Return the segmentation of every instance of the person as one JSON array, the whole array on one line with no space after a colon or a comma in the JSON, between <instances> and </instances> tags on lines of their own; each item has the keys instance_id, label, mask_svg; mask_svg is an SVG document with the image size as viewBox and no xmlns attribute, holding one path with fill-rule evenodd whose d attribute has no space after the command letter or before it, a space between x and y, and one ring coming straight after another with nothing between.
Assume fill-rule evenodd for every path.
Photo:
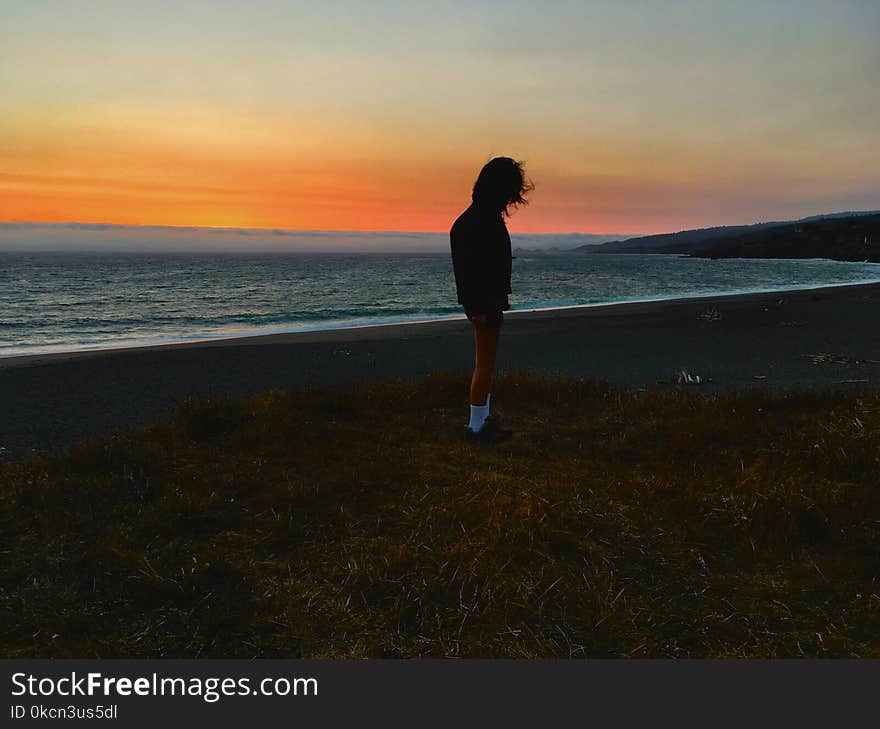
<instances>
[{"instance_id":1,"label":"person","mask_svg":"<svg viewBox=\"0 0 880 729\"><path fill-rule=\"evenodd\" d=\"M491 386L500 334L504 319L503 312L510 308L508 296L511 291L511 242L504 218L509 217L511 210L527 202L525 195L535 187L525 176L522 163L509 157L495 157L483 166L473 187L471 204L455 221L450 230L451 254L458 301L463 307L474 333L475 361L470 387L470 416L465 431L465 437L474 442L499 442L512 437L512 431L504 428L490 414Z\"/></svg>"}]
</instances>

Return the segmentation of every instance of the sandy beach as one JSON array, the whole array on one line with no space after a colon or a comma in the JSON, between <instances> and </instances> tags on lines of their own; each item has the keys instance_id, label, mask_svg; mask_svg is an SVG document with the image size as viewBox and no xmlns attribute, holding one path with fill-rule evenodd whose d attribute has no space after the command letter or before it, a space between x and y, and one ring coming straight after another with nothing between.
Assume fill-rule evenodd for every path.
<instances>
[{"instance_id":1,"label":"sandy beach","mask_svg":"<svg viewBox=\"0 0 880 729\"><path fill-rule=\"evenodd\" d=\"M875 325L880 283L782 292L720 296L508 313L498 361L500 372L523 371L605 381L635 387L676 387L677 372L684 370L705 382L687 387L704 392L746 387L791 388L834 386L876 388L880 383L880 331ZM261 336L124 349L0 358L0 451L5 459L65 448L79 439L146 425L171 413L187 399L214 396L246 396L263 390L310 386L346 387L389 378L416 380L436 371L466 372L471 367L472 347L468 321L455 320Z\"/></svg>"}]
</instances>

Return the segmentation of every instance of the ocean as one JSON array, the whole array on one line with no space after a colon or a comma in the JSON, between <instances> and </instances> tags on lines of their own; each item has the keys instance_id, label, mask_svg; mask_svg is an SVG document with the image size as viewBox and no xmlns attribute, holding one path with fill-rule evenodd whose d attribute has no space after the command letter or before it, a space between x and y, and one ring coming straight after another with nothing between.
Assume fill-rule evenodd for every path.
<instances>
[{"instance_id":1,"label":"ocean","mask_svg":"<svg viewBox=\"0 0 880 729\"><path fill-rule=\"evenodd\" d=\"M363 254L247 253L41 253L0 253L0 356L70 351L446 318L460 316L448 253ZM708 260L669 255L556 253L517 254L513 264L512 309L517 310L728 293L753 292L874 281L880 281L880 264L838 262L826 260Z\"/></svg>"}]
</instances>

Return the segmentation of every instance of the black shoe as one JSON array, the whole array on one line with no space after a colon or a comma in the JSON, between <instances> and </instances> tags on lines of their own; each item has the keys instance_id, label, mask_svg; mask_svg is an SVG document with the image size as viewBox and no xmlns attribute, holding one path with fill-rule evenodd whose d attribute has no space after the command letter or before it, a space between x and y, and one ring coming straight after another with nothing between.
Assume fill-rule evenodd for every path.
<instances>
[{"instance_id":1,"label":"black shoe","mask_svg":"<svg viewBox=\"0 0 880 729\"><path fill-rule=\"evenodd\" d=\"M481 429L477 432L472 431L469 427L465 428L467 440L474 443L496 443L508 440L512 437L513 431L504 428L493 418L490 416L486 418Z\"/></svg>"}]
</instances>

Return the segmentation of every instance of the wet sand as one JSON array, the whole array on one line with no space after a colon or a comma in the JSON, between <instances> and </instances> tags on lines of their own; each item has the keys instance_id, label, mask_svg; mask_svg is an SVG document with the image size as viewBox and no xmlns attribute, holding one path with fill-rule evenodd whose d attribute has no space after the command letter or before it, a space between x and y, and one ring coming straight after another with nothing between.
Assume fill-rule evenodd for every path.
<instances>
[{"instance_id":1,"label":"wet sand","mask_svg":"<svg viewBox=\"0 0 880 729\"><path fill-rule=\"evenodd\" d=\"M634 387L678 387L675 376L682 369L708 383L684 386L703 392L748 387L780 389L829 386L880 389L880 328L877 323L880 283L794 291L619 304L540 311L508 312L499 352L498 371L524 371L606 381ZM19 458L32 453L63 449L80 438L143 426L172 413L188 397L245 396L264 390L309 386L346 387L393 377L417 381L434 371L468 372L473 361L470 323L461 319L303 333L281 334L124 349L0 358L0 458Z\"/></svg>"}]
</instances>

